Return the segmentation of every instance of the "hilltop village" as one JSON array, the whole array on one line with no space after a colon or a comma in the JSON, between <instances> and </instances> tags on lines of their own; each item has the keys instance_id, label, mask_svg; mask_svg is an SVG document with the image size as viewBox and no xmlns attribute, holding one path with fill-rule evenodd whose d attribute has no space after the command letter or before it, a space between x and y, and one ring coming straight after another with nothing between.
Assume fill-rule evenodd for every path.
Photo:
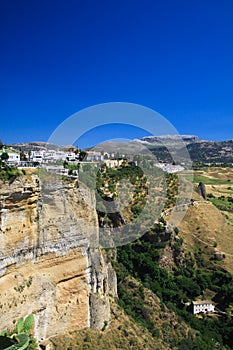
<instances>
[{"instance_id":1,"label":"hilltop village","mask_svg":"<svg viewBox=\"0 0 233 350\"><path fill-rule=\"evenodd\" d=\"M119 152L102 152L94 150L81 150L73 146L66 146L54 149L49 149L45 147L36 147L29 144L25 147L13 146L2 146L0 150L0 158L10 166L21 168L34 167L42 167L49 171L59 173L65 175L79 175L75 168L81 161L82 164L89 163L94 164L105 163L107 167L114 168L122 165L123 162L127 162L128 155L124 154L120 154ZM159 168L168 173L175 173L184 170L184 166L165 162L156 162L155 165ZM137 166L138 157L132 158L132 159Z\"/></svg>"}]
</instances>

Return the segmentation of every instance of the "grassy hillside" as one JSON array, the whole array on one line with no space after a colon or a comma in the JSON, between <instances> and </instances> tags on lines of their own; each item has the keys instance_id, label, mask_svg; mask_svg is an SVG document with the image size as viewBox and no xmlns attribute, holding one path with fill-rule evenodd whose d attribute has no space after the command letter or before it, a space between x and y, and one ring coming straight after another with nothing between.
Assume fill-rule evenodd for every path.
<instances>
[{"instance_id":1,"label":"grassy hillside","mask_svg":"<svg viewBox=\"0 0 233 350\"><path fill-rule=\"evenodd\" d=\"M207 196L210 202L211 202L218 208L225 218L227 222L233 225L233 168L218 168L220 167L215 168L209 167L211 168L207 168L195 172L194 180L196 184L201 181L205 184Z\"/></svg>"}]
</instances>

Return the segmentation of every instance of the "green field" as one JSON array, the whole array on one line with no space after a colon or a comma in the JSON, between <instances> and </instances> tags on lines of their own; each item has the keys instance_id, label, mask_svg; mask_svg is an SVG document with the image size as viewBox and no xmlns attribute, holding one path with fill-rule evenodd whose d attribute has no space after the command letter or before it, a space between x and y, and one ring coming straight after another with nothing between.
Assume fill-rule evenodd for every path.
<instances>
[{"instance_id":1,"label":"green field","mask_svg":"<svg viewBox=\"0 0 233 350\"><path fill-rule=\"evenodd\" d=\"M229 187L232 183L232 182L229 178L229 180L213 178L208 177L201 175L194 175L193 182L196 183L202 182L206 185L225 185L229 184Z\"/></svg>"}]
</instances>

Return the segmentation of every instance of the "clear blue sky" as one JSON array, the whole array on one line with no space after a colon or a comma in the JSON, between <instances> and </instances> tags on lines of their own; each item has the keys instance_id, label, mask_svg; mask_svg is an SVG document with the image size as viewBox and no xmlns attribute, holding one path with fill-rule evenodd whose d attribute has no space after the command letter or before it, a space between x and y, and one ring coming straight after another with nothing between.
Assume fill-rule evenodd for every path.
<instances>
[{"instance_id":1,"label":"clear blue sky","mask_svg":"<svg viewBox=\"0 0 233 350\"><path fill-rule=\"evenodd\" d=\"M183 0L58 0L0 0L0 113L1 117L0 137L5 143L24 141L46 141L55 128L66 118L79 110L98 103L120 101L136 103L152 108L164 116L182 133L196 134L205 139L232 139L233 121L233 0ZM134 137L135 130L128 130L129 137ZM92 133L91 144L96 142ZM88 145L88 138L83 144Z\"/></svg>"}]
</instances>

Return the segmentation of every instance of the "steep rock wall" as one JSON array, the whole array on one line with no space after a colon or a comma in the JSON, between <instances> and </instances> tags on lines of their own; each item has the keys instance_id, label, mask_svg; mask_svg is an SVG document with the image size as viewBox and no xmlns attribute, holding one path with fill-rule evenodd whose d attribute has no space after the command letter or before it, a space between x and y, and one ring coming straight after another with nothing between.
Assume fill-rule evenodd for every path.
<instances>
[{"instance_id":1,"label":"steep rock wall","mask_svg":"<svg viewBox=\"0 0 233 350\"><path fill-rule=\"evenodd\" d=\"M98 223L95 208L95 199L88 189L77 187L79 183L51 175L42 174L39 179L37 175L29 175L18 178L12 184L0 183L0 293L1 297L0 306L1 310L0 319L1 328L11 327L18 318L32 312L36 318L35 335L38 340L46 339L54 335L91 326L101 329L110 319L109 294L116 296L116 277L110 263L106 263L98 246Z\"/></svg>"}]
</instances>

